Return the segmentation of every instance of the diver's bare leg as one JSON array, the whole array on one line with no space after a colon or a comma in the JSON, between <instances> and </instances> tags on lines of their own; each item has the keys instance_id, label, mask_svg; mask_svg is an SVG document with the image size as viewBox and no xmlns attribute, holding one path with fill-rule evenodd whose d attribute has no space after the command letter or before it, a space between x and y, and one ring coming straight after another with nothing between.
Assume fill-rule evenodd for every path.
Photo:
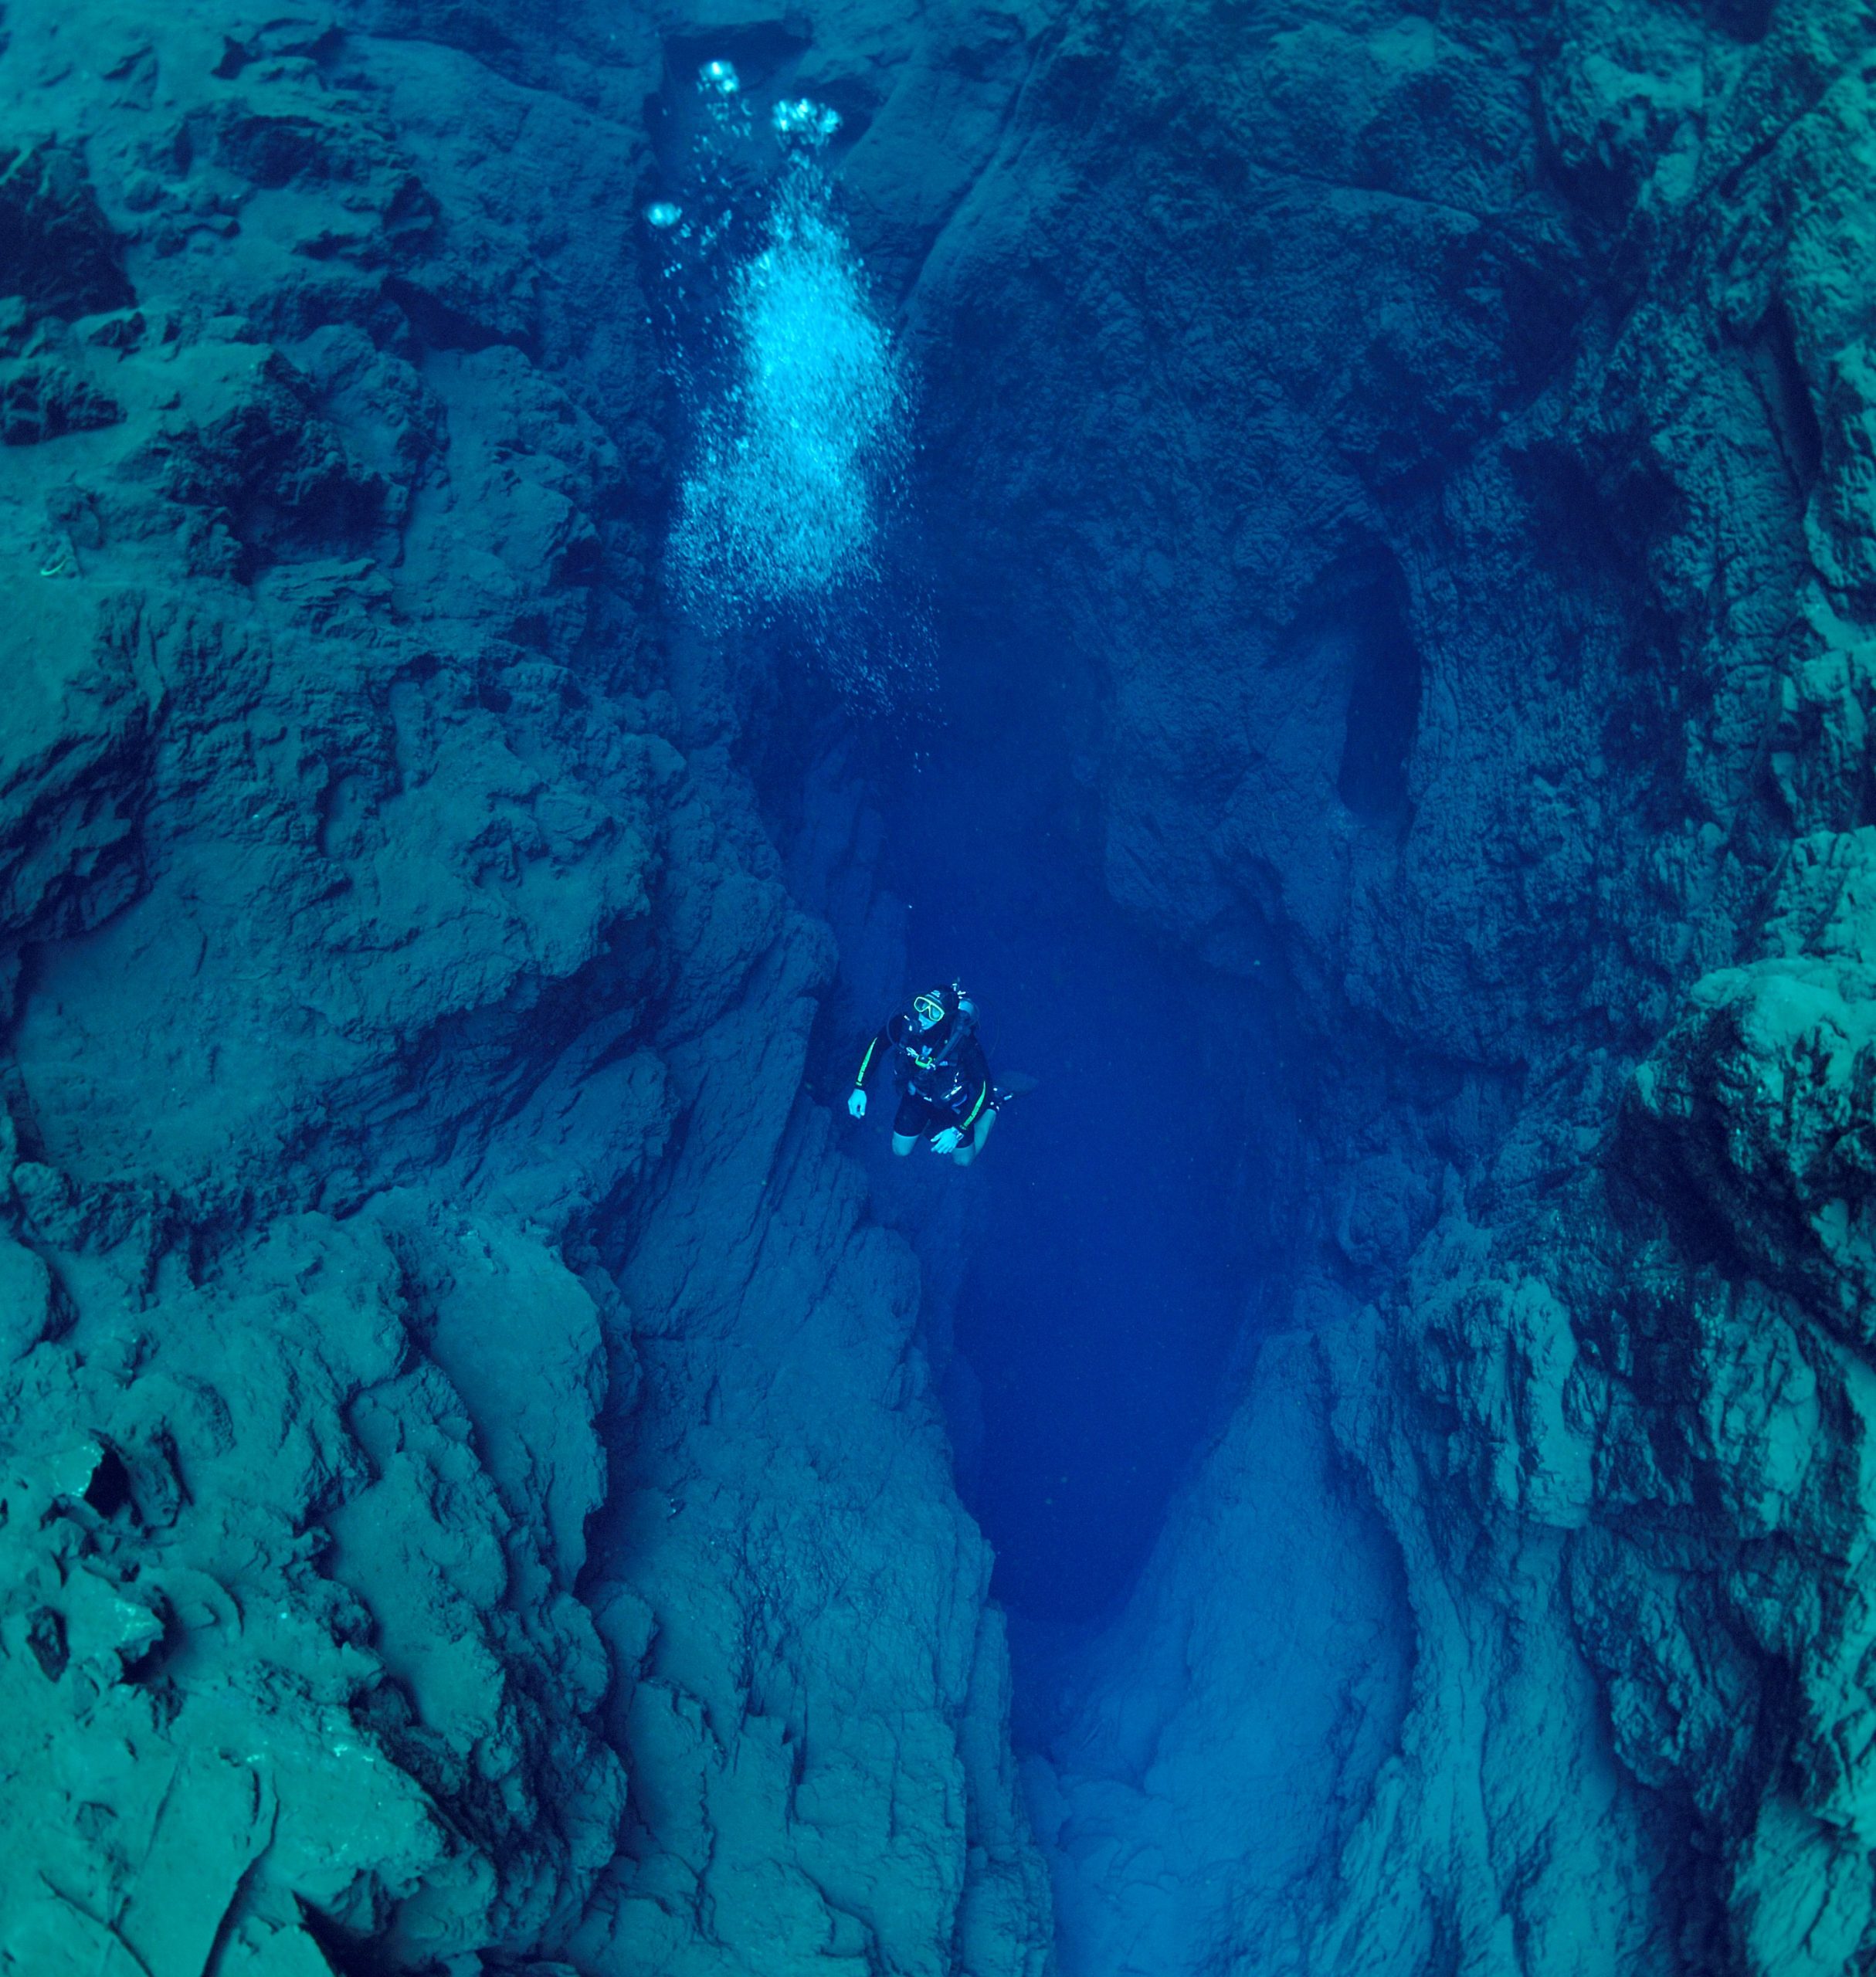
<instances>
[{"instance_id":1,"label":"diver's bare leg","mask_svg":"<svg viewBox=\"0 0 1876 1977\"><path fill-rule=\"evenodd\" d=\"M902 1157L909 1155L918 1143L918 1135L902 1135L896 1133L892 1135L891 1147L894 1155Z\"/></svg>"},{"instance_id":2,"label":"diver's bare leg","mask_svg":"<svg viewBox=\"0 0 1876 1977\"><path fill-rule=\"evenodd\" d=\"M957 1148L952 1156L955 1163L961 1166L969 1166L982 1149L997 1114L995 1108L986 1107L976 1124L972 1138Z\"/></svg>"}]
</instances>

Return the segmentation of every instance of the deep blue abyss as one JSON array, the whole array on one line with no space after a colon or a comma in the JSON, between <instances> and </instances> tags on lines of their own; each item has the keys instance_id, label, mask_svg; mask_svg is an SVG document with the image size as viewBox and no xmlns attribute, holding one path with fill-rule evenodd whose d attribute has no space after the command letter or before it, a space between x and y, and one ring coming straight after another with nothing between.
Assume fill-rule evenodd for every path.
<instances>
[{"instance_id":1,"label":"deep blue abyss","mask_svg":"<svg viewBox=\"0 0 1876 1977\"><path fill-rule=\"evenodd\" d=\"M995 1592L1025 1619L1070 1622L1093 1618L1121 1595L1149 1545L1169 1492L1206 1425L1244 1300L1243 1267L1230 1233L1245 1129L1224 1071L1243 1059L1245 1018L1221 989L1174 964L1131 924L1100 884L1074 815L1078 795L1033 694L1018 687L1006 721L964 720L900 782L888 808L885 877L909 904L910 986L960 978L979 999L992 1072L1033 1076L1038 1085L1006 1107L978 1168L955 1182L980 1190L979 1231L956 1314L956 1346L973 1378L981 1417L958 1423L965 1495L998 1552ZM1017 653L1006 666L1039 667L1039 657Z\"/></svg>"}]
</instances>

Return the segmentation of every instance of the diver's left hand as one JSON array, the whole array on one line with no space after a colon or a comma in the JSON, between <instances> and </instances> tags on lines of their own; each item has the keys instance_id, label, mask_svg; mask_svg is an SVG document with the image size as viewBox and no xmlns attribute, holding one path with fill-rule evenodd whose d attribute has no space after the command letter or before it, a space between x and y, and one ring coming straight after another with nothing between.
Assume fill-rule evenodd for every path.
<instances>
[{"instance_id":1,"label":"diver's left hand","mask_svg":"<svg viewBox=\"0 0 1876 1977\"><path fill-rule=\"evenodd\" d=\"M934 1151L939 1154L952 1153L962 1143L962 1134L955 1128L945 1129L936 1135L931 1142Z\"/></svg>"}]
</instances>

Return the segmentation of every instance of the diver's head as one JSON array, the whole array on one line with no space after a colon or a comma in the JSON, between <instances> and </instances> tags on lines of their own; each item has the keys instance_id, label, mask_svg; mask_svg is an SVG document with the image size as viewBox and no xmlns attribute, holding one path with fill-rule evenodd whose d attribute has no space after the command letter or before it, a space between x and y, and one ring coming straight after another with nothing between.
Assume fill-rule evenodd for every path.
<instances>
[{"instance_id":1,"label":"diver's head","mask_svg":"<svg viewBox=\"0 0 1876 1977\"><path fill-rule=\"evenodd\" d=\"M918 1030L927 1033L947 1028L956 1013L958 998L955 990L940 988L920 994L914 998L911 1012L913 1022Z\"/></svg>"},{"instance_id":2,"label":"diver's head","mask_svg":"<svg viewBox=\"0 0 1876 1977\"><path fill-rule=\"evenodd\" d=\"M958 998L955 989L939 988L918 994L900 1021L904 1045L914 1062L927 1069L941 1056L955 1033Z\"/></svg>"}]
</instances>

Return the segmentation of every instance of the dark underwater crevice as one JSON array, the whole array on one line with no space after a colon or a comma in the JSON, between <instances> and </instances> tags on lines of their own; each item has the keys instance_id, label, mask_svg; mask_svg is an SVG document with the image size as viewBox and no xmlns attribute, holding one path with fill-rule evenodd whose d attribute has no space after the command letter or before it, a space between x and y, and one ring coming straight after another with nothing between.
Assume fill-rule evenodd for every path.
<instances>
[{"instance_id":1,"label":"dark underwater crevice","mask_svg":"<svg viewBox=\"0 0 1876 1977\"><path fill-rule=\"evenodd\" d=\"M766 697L748 756L785 846L796 895L834 924L843 965L810 1052L809 1089L840 1115L870 1028L916 987L961 978L980 1002L992 1072L1034 1077L1036 1088L1007 1107L978 1166L965 1174L921 1151L902 1161L884 1151L886 1094L849 1141L872 1175L875 1212L912 1239L925 1267L928 1338L950 1417L961 1491L997 1552L994 1592L1016 1614L1042 1625L1080 1624L1115 1609L1159 1534L1169 1499L1220 1415L1220 1398L1300 1213L1287 1019L1260 988L1172 949L1124 913L1101 883L1097 752L1102 720L1094 672L1047 642L993 641L960 613L941 635L938 710L914 724L857 722L810 692Z\"/></svg>"},{"instance_id":2,"label":"dark underwater crevice","mask_svg":"<svg viewBox=\"0 0 1876 1977\"><path fill-rule=\"evenodd\" d=\"M1809 500L1823 464L1823 429L1796 350L1789 311L1782 301L1776 301L1745 348L1755 385L1765 403L1771 427L1801 502Z\"/></svg>"},{"instance_id":3,"label":"dark underwater crevice","mask_svg":"<svg viewBox=\"0 0 1876 1977\"><path fill-rule=\"evenodd\" d=\"M1248 1092L1247 1036L1255 1021L1240 991L1166 954L1107 899L1025 738L1016 734L1002 751L972 750L963 761L939 749L888 809L884 867L891 890L906 896L911 980L961 973L985 1001L993 1067L1037 1077L1037 1090L1009 1107L982 1167L979 1236L958 1289L955 1338L979 1395L983 1439L964 1491L999 1554L994 1589L1015 1612L1033 1617L1085 1620L1122 1594L1157 1534L1169 1494L1209 1425L1244 1304L1243 1259L1233 1253L1234 1203L1253 1106L1268 1107L1270 1094Z\"/></svg>"},{"instance_id":4,"label":"dark underwater crevice","mask_svg":"<svg viewBox=\"0 0 1876 1977\"><path fill-rule=\"evenodd\" d=\"M1321 605L1292 638L1315 645L1316 663L1338 662L1346 669L1348 697L1343 745L1336 777L1337 793L1348 811L1363 823L1405 822L1408 810L1408 767L1419 723L1423 665L1410 627L1406 582L1393 558L1381 554L1340 573L1333 586L1334 602Z\"/></svg>"}]
</instances>

